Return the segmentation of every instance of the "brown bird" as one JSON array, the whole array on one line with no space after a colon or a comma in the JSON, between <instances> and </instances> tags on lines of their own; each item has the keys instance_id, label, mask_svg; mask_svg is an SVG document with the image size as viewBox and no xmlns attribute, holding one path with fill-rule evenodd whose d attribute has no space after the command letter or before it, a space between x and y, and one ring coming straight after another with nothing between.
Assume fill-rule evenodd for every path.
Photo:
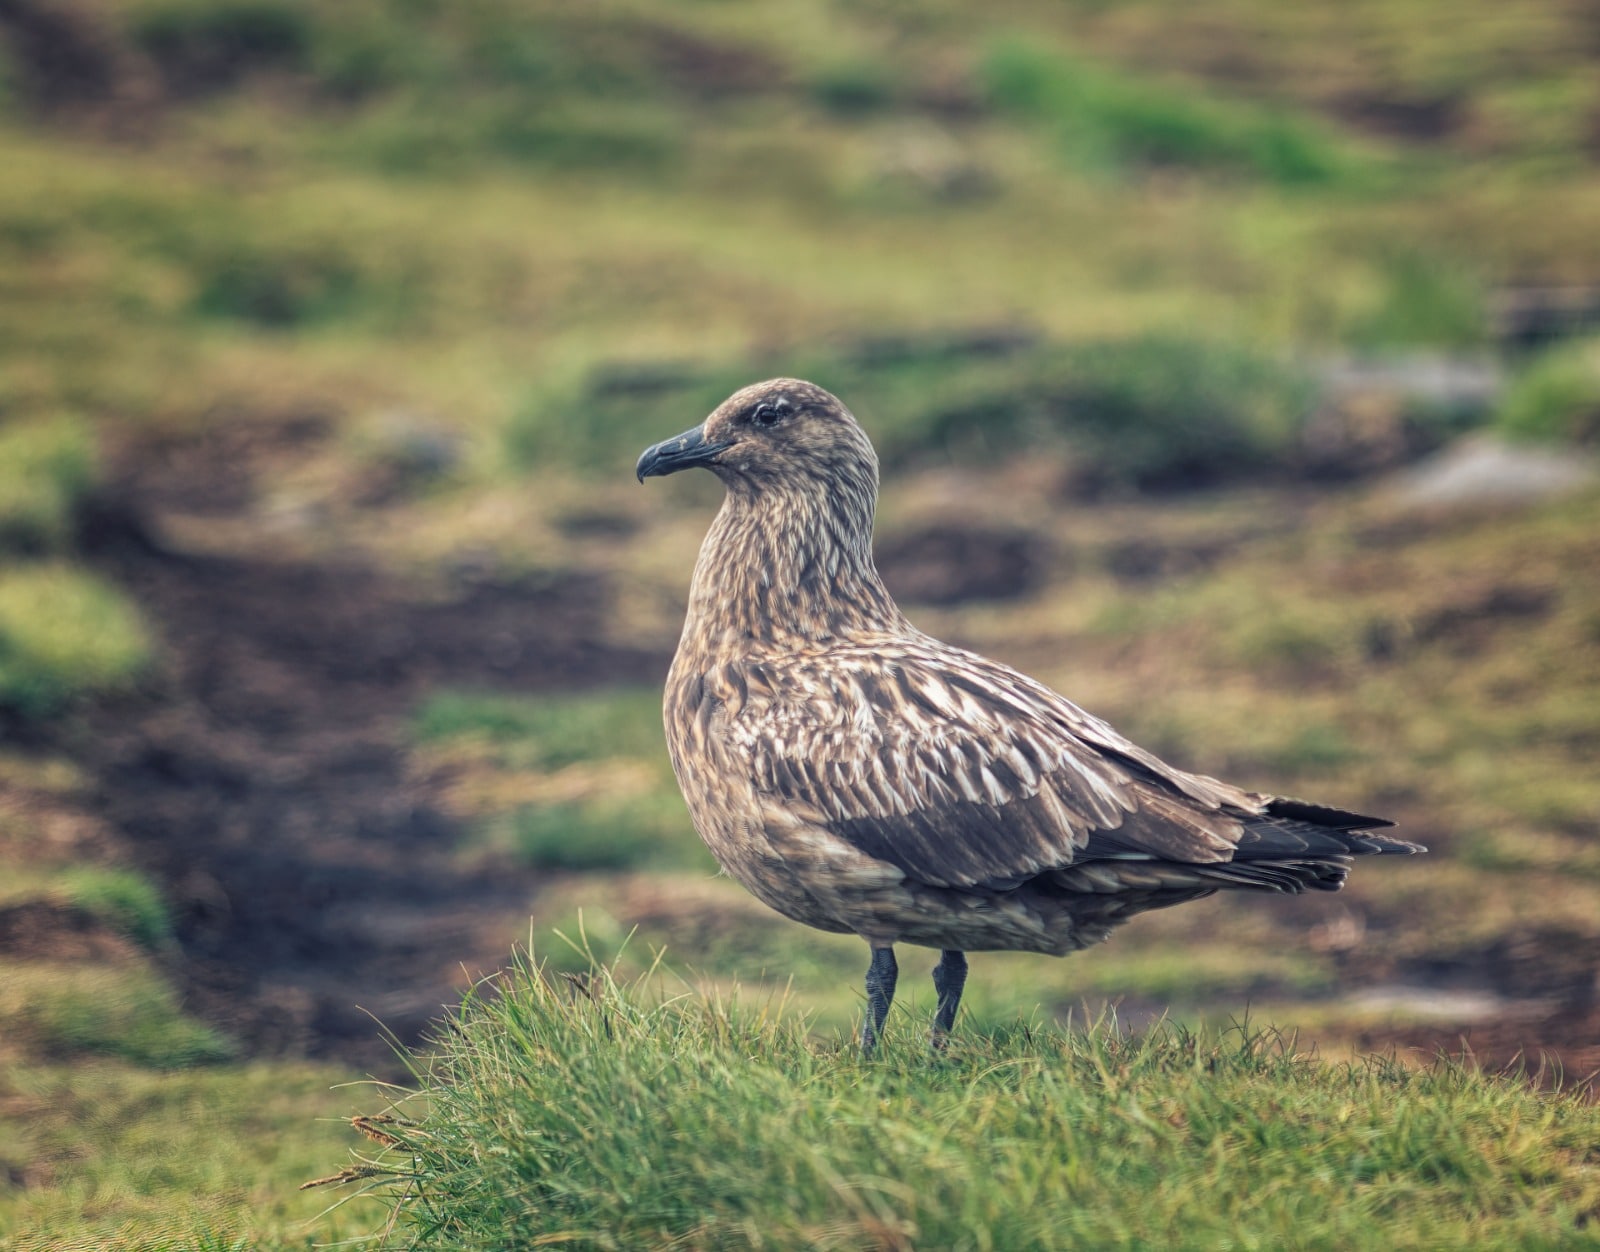
<instances>
[{"instance_id":1,"label":"brown bird","mask_svg":"<svg viewBox=\"0 0 1600 1252\"><path fill-rule=\"evenodd\" d=\"M1364 832L1393 823L1302 801L1256 793L1170 767L1046 686L1004 665L935 640L910 624L880 580L871 552L879 467L871 443L849 410L821 386L779 378L739 390L697 427L645 450L636 467L639 480L704 466L723 482L727 495L695 563L686 621L665 689L665 724L674 770L698 832L727 872L780 914L825 931L860 935L871 947L861 1041L873 1048L896 990L896 942L937 948L935 1044L951 1029L964 986L969 950L1021 950L1061 955L1100 941L1128 917L1232 888L1285 892L1340 889L1354 855L1420 852L1418 845Z\"/></svg>"}]
</instances>

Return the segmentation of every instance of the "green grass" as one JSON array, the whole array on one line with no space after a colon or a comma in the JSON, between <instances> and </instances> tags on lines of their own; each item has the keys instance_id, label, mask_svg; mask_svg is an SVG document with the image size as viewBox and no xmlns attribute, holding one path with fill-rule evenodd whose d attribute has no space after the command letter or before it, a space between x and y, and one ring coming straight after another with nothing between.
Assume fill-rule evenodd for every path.
<instances>
[{"instance_id":1,"label":"green grass","mask_svg":"<svg viewBox=\"0 0 1600 1252\"><path fill-rule=\"evenodd\" d=\"M389 1246L490 1249L562 1241L603 1248L686 1246L793 1248L1309 1247L1550 1246L1577 1242L1600 1197L1593 1161L1600 1111L1575 1096L1546 1095L1442 1061L1419 1073L1386 1060L1327 1065L1296 1051L1292 1038L1247 1026L1209 1035L1162 1025L1129 1035L1108 1018L1070 1033L1021 1023L980 1035L961 1029L946 1055L929 1055L922 1022L899 1021L878 1055L864 1061L847 1039L816 1040L778 1004L662 995L656 983L621 991L602 968L581 985L545 980L524 961L498 986L469 999L423 1071L418 1111L382 1127L394 1145L359 1181L394 1204L399 1222Z\"/></svg>"},{"instance_id":2,"label":"green grass","mask_svg":"<svg viewBox=\"0 0 1600 1252\"><path fill-rule=\"evenodd\" d=\"M580 696L513 697L449 691L430 696L417 711L414 721L415 734L423 744L451 740L487 743L504 762L524 769L555 769L575 763L621 757L664 759L665 744L659 692L652 689L586 693Z\"/></svg>"},{"instance_id":3,"label":"green grass","mask_svg":"<svg viewBox=\"0 0 1600 1252\"><path fill-rule=\"evenodd\" d=\"M1521 372L1503 398L1496 415L1497 428L1515 438L1557 443L1575 443L1593 446L1600 442L1600 341L1592 340L1555 348L1539 356Z\"/></svg>"},{"instance_id":4,"label":"green grass","mask_svg":"<svg viewBox=\"0 0 1600 1252\"><path fill-rule=\"evenodd\" d=\"M158 886L147 877L135 871L91 866L77 866L64 871L57 878L56 887L61 897L150 949L162 948L172 940L172 927L166 904Z\"/></svg>"},{"instance_id":5,"label":"green grass","mask_svg":"<svg viewBox=\"0 0 1600 1252\"><path fill-rule=\"evenodd\" d=\"M25 1041L47 1056L92 1055L116 1057L162 1070L218 1062L231 1058L235 1049L214 1030L183 1015L174 992L154 970L141 966L73 965L47 961L7 961L0 965L0 1001L14 1041Z\"/></svg>"},{"instance_id":6,"label":"green grass","mask_svg":"<svg viewBox=\"0 0 1600 1252\"><path fill-rule=\"evenodd\" d=\"M1284 108L1226 99L1201 88L1168 86L1083 57L1048 51L1036 39L1016 38L997 42L985 58L980 73L988 97L997 107L1047 126L1063 153L1080 168L1117 170L1149 166L1170 166L1251 176L1287 187L1327 186L1352 180L1365 171L1352 145L1315 119Z\"/></svg>"},{"instance_id":7,"label":"green grass","mask_svg":"<svg viewBox=\"0 0 1600 1252\"><path fill-rule=\"evenodd\" d=\"M711 859L690 825L682 803L675 794L664 792L623 802L600 800L587 803L526 806L510 813L504 833L492 830L487 837L492 844L504 844L522 862L543 869L632 871L687 866L713 867Z\"/></svg>"},{"instance_id":8,"label":"green grass","mask_svg":"<svg viewBox=\"0 0 1600 1252\"><path fill-rule=\"evenodd\" d=\"M305 1252L322 1241L368 1234L380 1221L372 1206L354 1205L320 1218L329 1196L296 1191L299 1184L320 1174L346 1141L347 1128L339 1119L370 1098L370 1091L335 1090L355 1077L330 1068L302 1064L256 1063L235 1067L157 1072L108 1059L73 1064L36 1062L0 1065L0 1179L23 1179L23 1185L0 1181L0 1247L12 1252L240 1252Z\"/></svg>"},{"instance_id":9,"label":"green grass","mask_svg":"<svg viewBox=\"0 0 1600 1252\"><path fill-rule=\"evenodd\" d=\"M582 773L569 787L558 785L549 798L533 804L488 804L493 816L479 823L475 843L503 851L537 868L575 871L660 869L689 866L710 868L709 858L690 824L670 773L656 690L625 689L574 696L512 697L445 691L429 697L414 715L413 732L424 749L445 753L470 780L457 786L471 795L473 776L495 780L517 775L556 783Z\"/></svg>"},{"instance_id":10,"label":"green grass","mask_svg":"<svg viewBox=\"0 0 1600 1252\"><path fill-rule=\"evenodd\" d=\"M1361 316L1353 320L1345 335L1353 348L1380 355L1413 348L1482 350L1488 326L1485 276L1475 264L1465 264L1431 245L1401 247L1380 261L1382 296ZM1448 414L1423 415L1437 421L1449 418ZM1481 414L1468 415L1481 420Z\"/></svg>"},{"instance_id":11,"label":"green grass","mask_svg":"<svg viewBox=\"0 0 1600 1252\"><path fill-rule=\"evenodd\" d=\"M52 417L19 422L0 428L0 549L11 547L37 551L58 551L69 544L78 506L92 485L95 474L93 438L87 423L78 417L58 414Z\"/></svg>"},{"instance_id":12,"label":"green grass","mask_svg":"<svg viewBox=\"0 0 1600 1252\"><path fill-rule=\"evenodd\" d=\"M56 711L77 696L126 688L151 662L151 642L137 610L113 585L65 561L15 566L0 572L0 703L28 716L42 716Z\"/></svg>"},{"instance_id":13,"label":"green grass","mask_svg":"<svg viewBox=\"0 0 1600 1252\"><path fill-rule=\"evenodd\" d=\"M657 42L655 23L579 13L530 13L503 0L472 0L438 13L384 0L368 0L331 9L292 0L228 0L223 5L180 0L142 0L128 7L124 32L179 94L199 99L287 78L313 100L340 105L355 116L311 145L333 160L393 175L435 177L477 165L501 164L540 171L621 169L656 173L680 149L682 122L667 105L680 86Z\"/></svg>"}]
</instances>

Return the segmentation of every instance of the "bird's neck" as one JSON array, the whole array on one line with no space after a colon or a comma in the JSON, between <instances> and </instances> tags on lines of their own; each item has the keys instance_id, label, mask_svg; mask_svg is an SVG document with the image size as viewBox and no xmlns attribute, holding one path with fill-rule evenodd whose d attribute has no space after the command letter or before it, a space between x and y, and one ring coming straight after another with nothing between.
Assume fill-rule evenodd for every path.
<instances>
[{"instance_id":1,"label":"bird's neck","mask_svg":"<svg viewBox=\"0 0 1600 1252\"><path fill-rule=\"evenodd\" d=\"M903 629L907 622L880 579L873 560L871 542L877 483L865 475L857 480L806 481L758 490L734 483L701 548L691 586L683 643L708 653L737 653L767 645L793 647Z\"/></svg>"}]
</instances>

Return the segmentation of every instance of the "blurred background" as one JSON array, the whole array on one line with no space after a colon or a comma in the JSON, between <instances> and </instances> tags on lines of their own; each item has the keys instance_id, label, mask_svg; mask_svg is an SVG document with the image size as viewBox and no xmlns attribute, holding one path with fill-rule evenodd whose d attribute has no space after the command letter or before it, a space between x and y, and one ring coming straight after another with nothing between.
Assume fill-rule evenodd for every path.
<instances>
[{"instance_id":1,"label":"blurred background","mask_svg":"<svg viewBox=\"0 0 1600 1252\"><path fill-rule=\"evenodd\" d=\"M1052 1L623 0L0 0L0 1015L0 1236L43 1223L90 1241L173 1209L174 1191L205 1195L215 1230L273 1231L299 1213L286 1187L342 1155L331 1082L398 1068L377 1021L407 1043L519 940L565 971L601 958L642 970L665 948L668 985L784 989L830 1039L858 1013L861 946L789 925L712 872L670 779L658 703L698 542L720 497L708 475L635 486L633 459L749 380L792 372L837 391L874 437L886 467L878 540L884 576L923 629L1022 666L1180 766L1394 818L1430 857L1360 866L1342 896L1278 901L1228 896L1145 917L1075 958L977 956L966 1027L1119 1007L1123 1021L1268 1019L1325 1049L1454 1050L1574 1081L1600 1068L1600 585L1600 7L1577 0L1370 0L1318 7L1257 0ZM902 1030L922 1030L932 991L909 953Z\"/></svg>"}]
</instances>

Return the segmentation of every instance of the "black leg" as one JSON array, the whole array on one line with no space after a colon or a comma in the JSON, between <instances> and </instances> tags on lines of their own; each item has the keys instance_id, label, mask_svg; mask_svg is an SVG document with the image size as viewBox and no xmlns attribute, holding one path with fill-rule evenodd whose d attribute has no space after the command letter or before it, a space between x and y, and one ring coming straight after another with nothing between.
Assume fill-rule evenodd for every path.
<instances>
[{"instance_id":1,"label":"black leg","mask_svg":"<svg viewBox=\"0 0 1600 1252\"><path fill-rule=\"evenodd\" d=\"M964 952L953 950L944 950L940 961L932 972L938 999L932 1033L933 1045L940 1048L953 1025L967 976L968 966Z\"/></svg>"},{"instance_id":2,"label":"black leg","mask_svg":"<svg viewBox=\"0 0 1600 1252\"><path fill-rule=\"evenodd\" d=\"M864 1052L872 1052L879 1037L895 992L898 970L893 947L873 947L871 960L865 982L867 1003L861 1031L861 1047Z\"/></svg>"}]
</instances>

